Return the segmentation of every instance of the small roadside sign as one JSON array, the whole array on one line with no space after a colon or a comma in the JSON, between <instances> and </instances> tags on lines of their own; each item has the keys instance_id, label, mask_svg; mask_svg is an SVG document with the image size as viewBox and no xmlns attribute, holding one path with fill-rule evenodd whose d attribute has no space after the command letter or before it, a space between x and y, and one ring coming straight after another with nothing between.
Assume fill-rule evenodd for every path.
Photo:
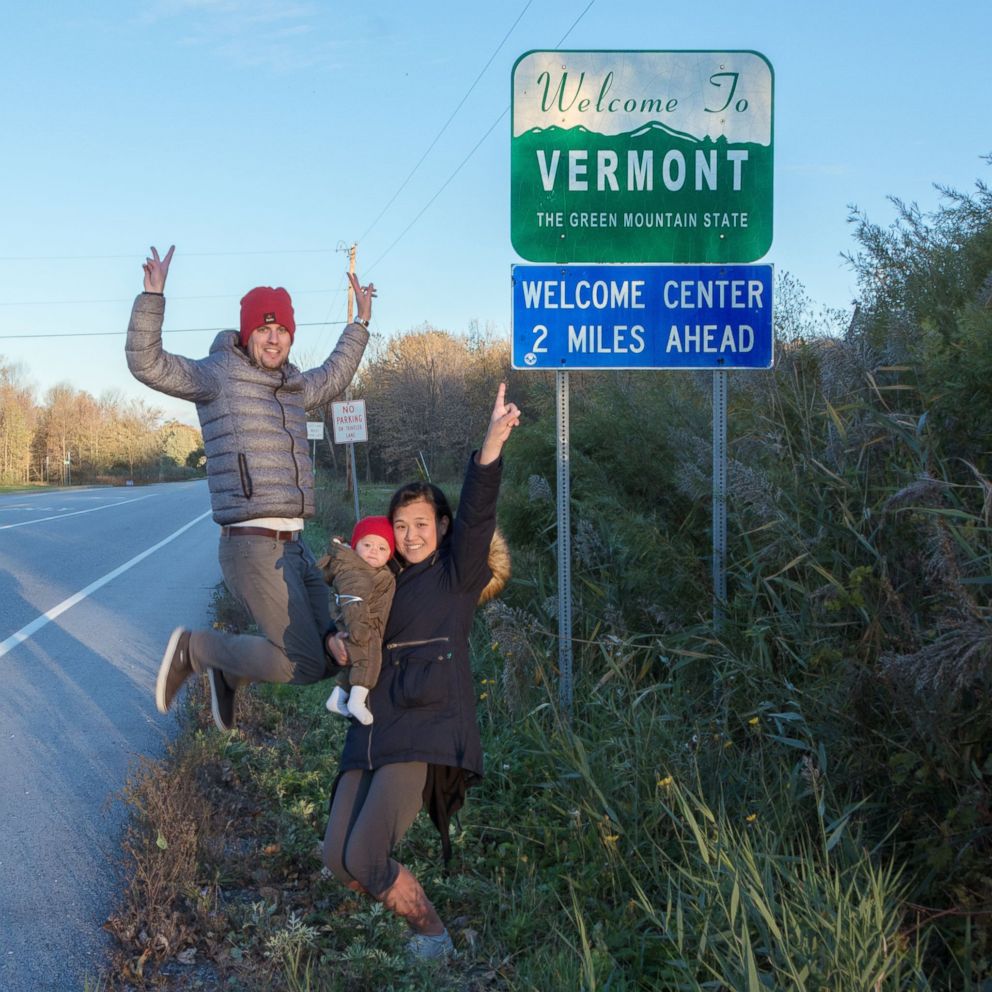
<instances>
[{"instance_id":1,"label":"small roadside sign","mask_svg":"<svg viewBox=\"0 0 992 992\"><path fill-rule=\"evenodd\" d=\"M512 364L515 369L692 369L771 368L773 360L772 290L774 268L768 264L751 265L513 265Z\"/></svg>"},{"instance_id":2,"label":"small roadside sign","mask_svg":"<svg viewBox=\"0 0 992 992\"><path fill-rule=\"evenodd\" d=\"M322 421L307 421L307 439L313 441L319 441L324 439L324 425Z\"/></svg>"},{"instance_id":3,"label":"small roadside sign","mask_svg":"<svg viewBox=\"0 0 992 992\"><path fill-rule=\"evenodd\" d=\"M334 443L339 444L352 444L358 442L367 442L368 438L365 403L364 399L356 399L332 404Z\"/></svg>"},{"instance_id":4,"label":"small roadside sign","mask_svg":"<svg viewBox=\"0 0 992 992\"><path fill-rule=\"evenodd\" d=\"M511 155L511 241L519 256L534 262L736 262L756 261L768 252L772 239L773 175L773 71L765 56L751 51L544 51L527 52L516 61L512 72Z\"/></svg>"}]
</instances>

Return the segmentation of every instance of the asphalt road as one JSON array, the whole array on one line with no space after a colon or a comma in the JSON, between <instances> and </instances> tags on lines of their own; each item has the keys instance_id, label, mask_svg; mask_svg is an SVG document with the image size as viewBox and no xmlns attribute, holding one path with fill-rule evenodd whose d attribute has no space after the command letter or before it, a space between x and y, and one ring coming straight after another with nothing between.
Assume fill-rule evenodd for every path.
<instances>
[{"instance_id":1,"label":"asphalt road","mask_svg":"<svg viewBox=\"0 0 992 992\"><path fill-rule=\"evenodd\" d=\"M125 812L118 795L132 763L142 755L159 756L175 729L173 718L156 713L153 695L155 676L170 631L176 625L199 626L207 623L211 589L221 579L217 559L217 526L211 521L205 481L133 488L98 488L0 496L0 990L6 992L78 991L100 971L109 940L101 927L113 908L120 885L120 836Z\"/></svg>"}]
</instances>

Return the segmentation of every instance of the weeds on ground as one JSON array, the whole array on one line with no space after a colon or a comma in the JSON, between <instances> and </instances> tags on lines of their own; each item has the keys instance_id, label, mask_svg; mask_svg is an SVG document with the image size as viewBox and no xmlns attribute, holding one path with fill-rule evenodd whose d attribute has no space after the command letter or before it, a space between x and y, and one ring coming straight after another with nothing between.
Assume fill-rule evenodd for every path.
<instances>
[{"instance_id":1,"label":"weeds on ground","mask_svg":"<svg viewBox=\"0 0 992 992\"><path fill-rule=\"evenodd\" d=\"M422 817L405 840L400 855L421 878L453 932L460 958L442 974L403 961L403 927L374 904L345 891L320 868L319 842L344 726L323 714L324 687L262 687L246 695L236 734L221 735L205 726L204 701L194 699L185 732L197 765L174 770L197 784L211 813L204 827L193 883L178 886L178 918L189 938L188 969L206 961L222 981L243 989L357 990L371 987L441 990L702 989L930 990L921 962L929 931L912 919L905 902L906 880L864 842L859 808L843 805L832 789L826 756L810 741L790 711L744 712L720 725L710 721L698 668L714 661L677 648L647 668L644 647L624 642L580 654L572 723L562 724L552 700L556 689L548 642L525 625L527 655L513 660L515 697L500 690L515 647L505 607L490 612L491 627L480 622L473 639L488 776L471 794L452 835L456 857L450 875L442 873L434 828ZM133 967L125 978L167 980L153 966L168 956L165 945L153 943L142 972ZM161 847L145 844L144 857L163 855Z\"/></svg>"},{"instance_id":2,"label":"weeds on ground","mask_svg":"<svg viewBox=\"0 0 992 992\"><path fill-rule=\"evenodd\" d=\"M489 766L487 784L466 808L456 845L474 875L493 884L482 938L514 962L514 989L548 988L549 975L563 976L553 988L640 989L931 989L922 966L923 934L907 929L906 887L897 870L863 845L855 809L841 808L810 756L780 741L773 722L742 718L732 732L720 732L698 718L705 701L692 691L691 662L674 666L664 681L639 676L637 660L615 654L591 674L588 655L582 660L571 727L559 722L547 689L532 689L527 713L512 722L498 693L482 699ZM536 684L549 681L534 671Z\"/></svg>"}]
</instances>

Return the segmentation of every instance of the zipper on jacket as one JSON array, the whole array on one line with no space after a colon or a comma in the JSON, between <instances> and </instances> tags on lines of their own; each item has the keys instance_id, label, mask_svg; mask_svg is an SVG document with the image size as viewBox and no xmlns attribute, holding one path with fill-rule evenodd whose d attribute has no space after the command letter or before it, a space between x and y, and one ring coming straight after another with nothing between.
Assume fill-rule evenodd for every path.
<instances>
[{"instance_id":1,"label":"zipper on jacket","mask_svg":"<svg viewBox=\"0 0 992 992\"><path fill-rule=\"evenodd\" d=\"M401 642L392 642L385 645L385 648L390 650L400 648L421 646L433 643L444 642L448 642L450 637L444 636L437 637L425 639Z\"/></svg>"},{"instance_id":2,"label":"zipper on jacket","mask_svg":"<svg viewBox=\"0 0 992 992\"><path fill-rule=\"evenodd\" d=\"M372 739L373 725L370 724L368 728L367 761L369 771L373 771L372 756Z\"/></svg>"},{"instance_id":3,"label":"zipper on jacket","mask_svg":"<svg viewBox=\"0 0 992 992\"><path fill-rule=\"evenodd\" d=\"M253 494L253 486L250 474L248 469L246 456L243 452L239 452L237 458L241 483L242 491L245 497L250 500Z\"/></svg>"}]
</instances>

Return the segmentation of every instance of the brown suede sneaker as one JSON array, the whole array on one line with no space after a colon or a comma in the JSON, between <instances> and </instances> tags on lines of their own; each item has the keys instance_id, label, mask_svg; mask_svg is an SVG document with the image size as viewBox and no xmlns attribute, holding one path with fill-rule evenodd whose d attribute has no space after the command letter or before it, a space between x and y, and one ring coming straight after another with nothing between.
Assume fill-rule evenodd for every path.
<instances>
[{"instance_id":1,"label":"brown suede sneaker","mask_svg":"<svg viewBox=\"0 0 992 992\"><path fill-rule=\"evenodd\" d=\"M159 711L163 713L167 712L180 688L193 671L189 651L190 632L179 626L172 632L161 663L156 682L156 704Z\"/></svg>"}]
</instances>

